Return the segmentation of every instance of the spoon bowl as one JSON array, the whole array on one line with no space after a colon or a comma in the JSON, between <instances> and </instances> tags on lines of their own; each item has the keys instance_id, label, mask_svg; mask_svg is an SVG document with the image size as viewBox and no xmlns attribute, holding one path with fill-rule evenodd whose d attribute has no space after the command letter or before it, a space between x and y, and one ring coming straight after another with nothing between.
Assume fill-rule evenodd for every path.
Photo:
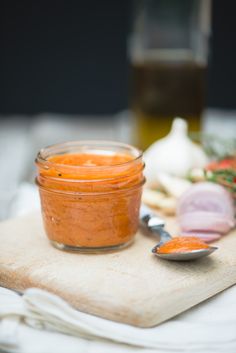
<instances>
[{"instance_id":1,"label":"spoon bowl","mask_svg":"<svg viewBox=\"0 0 236 353\"><path fill-rule=\"evenodd\" d=\"M157 250L165 243L173 239L169 233L164 229L165 223L162 219L155 214L146 206L141 206L140 217L141 223L154 235L159 235L160 242L152 249L152 253L156 256L163 259L167 260L180 261L189 261L198 259L212 254L215 250L219 249L217 247L209 246L208 248L193 250L186 252L182 252L162 253Z\"/></svg>"},{"instance_id":2,"label":"spoon bowl","mask_svg":"<svg viewBox=\"0 0 236 353\"><path fill-rule=\"evenodd\" d=\"M160 246L158 243L152 250L152 253L158 257L166 260L181 261L188 261L198 259L202 257L205 257L211 254L216 250L219 248L215 247L212 246L206 249L193 250L189 252L185 252L167 253L169 254L165 253L157 252L157 251Z\"/></svg>"}]
</instances>

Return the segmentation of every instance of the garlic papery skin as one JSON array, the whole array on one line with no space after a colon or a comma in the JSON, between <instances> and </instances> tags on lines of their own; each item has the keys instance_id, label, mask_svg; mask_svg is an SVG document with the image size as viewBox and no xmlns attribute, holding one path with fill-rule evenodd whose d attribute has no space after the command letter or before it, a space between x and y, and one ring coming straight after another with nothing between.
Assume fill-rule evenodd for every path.
<instances>
[{"instance_id":1,"label":"garlic papery skin","mask_svg":"<svg viewBox=\"0 0 236 353\"><path fill-rule=\"evenodd\" d=\"M144 160L146 165L145 174L147 181L146 187L154 188L158 186L158 174L162 172L182 178L186 177L189 171L193 168L203 168L208 163L208 159L201 147L191 141L188 136L188 126L186 121L180 118L175 118L172 125L170 133L165 137L151 145L144 153Z\"/></svg>"}]
</instances>

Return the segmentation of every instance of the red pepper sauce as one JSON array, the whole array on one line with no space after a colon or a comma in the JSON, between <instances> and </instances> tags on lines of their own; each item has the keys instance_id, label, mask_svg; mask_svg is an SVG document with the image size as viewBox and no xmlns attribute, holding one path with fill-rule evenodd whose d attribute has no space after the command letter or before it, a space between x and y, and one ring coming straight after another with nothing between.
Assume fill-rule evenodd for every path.
<instances>
[{"instance_id":1,"label":"red pepper sauce","mask_svg":"<svg viewBox=\"0 0 236 353\"><path fill-rule=\"evenodd\" d=\"M171 240L165 243L157 249L157 252L165 254L178 253L184 253L195 250L200 250L209 248L209 246L197 237L176 237Z\"/></svg>"},{"instance_id":2,"label":"red pepper sauce","mask_svg":"<svg viewBox=\"0 0 236 353\"><path fill-rule=\"evenodd\" d=\"M52 155L48 158L49 168L39 168L39 173L37 180L39 186L45 227L48 237L53 241L70 246L90 248L95 247L107 247L129 242L134 236L137 230L142 187L144 180L142 172L143 168L143 163L132 156L124 154L104 154L79 153L73 154Z\"/></svg>"}]
</instances>

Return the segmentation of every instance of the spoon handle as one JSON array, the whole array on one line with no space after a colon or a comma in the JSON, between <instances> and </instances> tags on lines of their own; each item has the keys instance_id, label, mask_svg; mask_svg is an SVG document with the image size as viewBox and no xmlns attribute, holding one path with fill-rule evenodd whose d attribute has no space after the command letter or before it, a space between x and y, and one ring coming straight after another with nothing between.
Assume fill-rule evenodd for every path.
<instances>
[{"instance_id":1,"label":"spoon handle","mask_svg":"<svg viewBox=\"0 0 236 353\"><path fill-rule=\"evenodd\" d=\"M155 227L163 227L165 224L164 220L162 219L158 216L148 207L144 205L142 205L140 211L140 220L142 224L146 226L150 230Z\"/></svg>"},{"instance_id":2,"label":"spoon handle","mask_svg":"<svg viewBox=\"0 0 236 353\"><path fill-rule=\"evenodd\" d=\"M154 226L149 228L150 229L152 233L158 233L160 237L160 243L164 243L172 239L171 235L165 230L163 226Z\"/></svg>"}]
</instances>

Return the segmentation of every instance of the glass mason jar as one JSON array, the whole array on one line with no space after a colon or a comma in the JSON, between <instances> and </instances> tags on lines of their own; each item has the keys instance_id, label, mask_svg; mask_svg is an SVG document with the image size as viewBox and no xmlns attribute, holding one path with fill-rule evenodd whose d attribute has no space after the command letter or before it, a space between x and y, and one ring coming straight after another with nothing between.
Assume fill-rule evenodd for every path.
<instances>
[{"instance_id":1,"label":"glass mason jar","mask_svg":"<svg viewBox=\"0 0 236 353\"><path fill-rule=\"evenodd\" d=\"M131 107L135 118L136 126L135 142L140 148L145 149L156 140L166 135L169 131L174 117L178 116L187 120L190 131L198 132L201 127L201 118L205 103L206 91L206 73L208 54L208 40L210 33L211 0L135 0L132 32L129 39L129 55L131 63Z\"/></svg>"},{"instance_id":2,"label":"glass mason jar","mask_svg":"<svg viewBox=\"0 0 236 353\"><path fill-rule=\"evenodd\" d=\"M141 151L132 146L116 142L100 141L82 141L80 142L68 142L51 146L41 149L36 158L37 172L36 182L39 187L43 220L46 233L51 243L58 249L83 251L87 252L114 249L123 247L131 243L138 228L142 186L144 184L142 155Z\"/></svg>"}]
</instances>

